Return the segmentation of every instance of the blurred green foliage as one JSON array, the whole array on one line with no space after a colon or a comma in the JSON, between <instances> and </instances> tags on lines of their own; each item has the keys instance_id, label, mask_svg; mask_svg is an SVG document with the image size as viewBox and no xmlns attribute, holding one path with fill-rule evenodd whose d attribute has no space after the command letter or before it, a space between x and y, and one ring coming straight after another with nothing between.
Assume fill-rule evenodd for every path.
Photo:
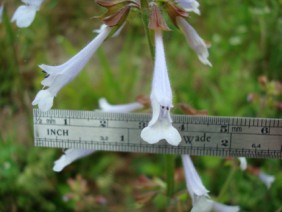
<instances>
[{"instance_id":1,"label":"blurred green foliage","mask_svg":"<svg viewBox=\"0 0 282 212\"><path fill-rule=\"evenodd\" d=\"M82 3L74 0L46 0L37 14L34 23L28 29L18 29L9 20L20 1L6 1L2 24L0 26L0 130L0 211L57 211L74 210L78 211L109 210L121 211L130 210L172 210L187 211L191 203L185 188L180 158L176 157L175 191L170 199L166 196L165 173L165 159L159 155L98 152L69 166L61 173L57 174L52 171L53 162L62 154L59 150L33 147L31 102L37 92L41 87L40 82L44 76L38 67L39 64L60 64L73 55L95 36L91 30L100 26L100 21L91 17L101 14L102 10L91 0L86 0ZM174 31L164 33L167 60L176 103L187 103L198 109L207 109L211 115L276 117L281 118L282 97L276 85L282 80L282 18L281 1L275 0L248 1L202 0L201 5L202 16L191 14L189 21L206 41L211 43L210 60L213 64L213 68L203 66L189 47L183 35L171 25ZM136 95L149 94L153 64L140 18L136 12L130 14L129 22L119 37L107 40L83 71L75 80L61 91L55 99L54 108L89 110L97 108L97 100L101 97L106 97L111 103L116 104L134 101ZM239 170L236 161L230 162L214 157L196 157L195 164L213 198L223 203L240 205L242 211L282 211L282 182L281 161L250 159L248 163L276 176L276 180L269 190L254 176ZM222 188L231 172L232 178L227 186L228 192L222 193ZM268 79L265 84L257 79L262 75ZM145 185L150 185L148 190L144 190Z\"/></svg>"}]
</instances>

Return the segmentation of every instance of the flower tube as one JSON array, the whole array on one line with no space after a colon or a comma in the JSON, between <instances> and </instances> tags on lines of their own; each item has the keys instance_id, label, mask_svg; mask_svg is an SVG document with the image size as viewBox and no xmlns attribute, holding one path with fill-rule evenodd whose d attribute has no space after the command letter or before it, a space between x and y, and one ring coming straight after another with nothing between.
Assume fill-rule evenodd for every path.
<instances>
[{"instance_id":1,"label":"flower tube","mask_svg":"<svg viewBox=\"0 0 282 212\"><path fill-rule=\"evenodd\" d=\"M166 63L163 43L162 34L160 30L155 30L155 63L153 79L152 84L152 89L150 97L153 112L153 116L147 127L142 130L141 134L141 138L145 141L151 144L156 143L164 138L169 144L176 146L181 142L181 137L179 133L172 125L172 120L170 114L170 109L173 107L172 102L172 94Z\"/></svg>"},{"instance_id":2,"label":"flower tube","mask_svg":"<svg viewBox=\"0 0 282 212\"><path fill-rule=\"evenodd\" d=\"M107 37L111 31L111 27L107 27L102 29L100 33L85 47L78 53L62 65L55 66L51 66L43 64L39 66L47 74L45 79L40 83L45 87L49 88L39 91L31 105L38 105L40 110L45 111L50 110L53 104L53 99L62 88L63 87L74 79L80 72L84 67L91 57L96 51Z\"/></svg>"}]
</instances>

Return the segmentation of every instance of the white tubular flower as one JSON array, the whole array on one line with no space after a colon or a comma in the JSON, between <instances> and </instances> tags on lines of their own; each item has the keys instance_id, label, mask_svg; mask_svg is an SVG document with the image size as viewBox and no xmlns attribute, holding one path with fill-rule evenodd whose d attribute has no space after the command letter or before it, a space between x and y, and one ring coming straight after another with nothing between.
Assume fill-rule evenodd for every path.
<instances>
[{"instance_id":1,"label":"white tubular flower","mask_svg":"<svg viewBox=\"0 0 282 212\"><path fill-rule=\"evenodd\" d=\"M258 175L259 179L265 184L268 189L270 188L272 184L275 180L275 177L271 175L264 173L266 172L260 171Z\"/></svg>"},{"instance_id":2,"label":"white tubular flower","mask_svg":"<svg viewBox=\"0 0 282 212\"><path fill-rule=\"evenodd\" d=\"M45 79L41 83L44 87L48 87L47 89L39 91L31 105L38 105L40 110L45 111L50 110L53 104L53 99L61 89L63 87L74 79L84 67L94 53L107 37L111 30L111 27L106 27L85 47L78 53L62 65L55 66L51 66L43 64L39 66L47 74Z\"/></svg>"},{"instance_id":3,"label":"white tubular flower","mask_svg":"<svg viewBox=\"0 0 282 212\"><path fill-rule=\"evenodd\" d=\"M155 46L156 46L154 74L152 84L152 89L150 98L153 112L153 116L147 127L142 130L141 134L141 138L145 141L151 144L156 143L164 138L169 144L177 146L181 141L181 137L179 133L172 125L172 120L170 114L170 109L173 107L172 102L172 93L169 79L166 64L164 49L161 31L156 30L155 35Z\"/></svg>"},{"instance_id":4,"label":"white tubular flower","mask_svg":"<svg viewBox=\"0 0 282 212\"><path fill-rule=\"evenodd\" d=\"M0 7L0 23L2 23L2 19L4 7L2 4Z\"/></svg>"},{"instance_id":5,"label":"white tubular flower","mask_svg":"<svg viewBox=\"0 0 282 212\"><path fill-rule=\"evenodd\" d=\"M93 153L96 150L92 150L76 149L67 149L63 155L56 161L55 162L53 167L53 171L57 172L61 172L66 166L70 164L74 161L87 156Z\"/></svg>"},{"instance_id":6,"label":"white tubular flower","mask_svg":"<svg viewBox=\"0 0 282 212\"><path fill-rule=\"evenodd\" d=\"M247 169L247 161L245 157L238 157L238 159L240 162L240 169L243 171Z\"/></svg>"},{"instance_id":7,"label":"white tubular flower","mask_svg":"<svg viewBox=\"0 0 282 212\"><path fill-rule=\"evenodd\" d=\"M216 212L237 212L241 209L240 208L239 206L231 206L223 204L213 201L213 210Z\"/></svg>"},{"instance_id":8,"label":"white tubular flower","mask_svg":"<svg viewBox=\"0 0 282 212\"><path fill-rule=\"evenodd\" d=\"M24 3L26 4L24 5L19 6L12 17L11 22L16 22L16 25L21 28L29 27L34 20L36 13L39 9L41 5L44 0L22 0L23 4Z\"/></svg>"},{"instance_id":9,"label":"white tubular flower","mask_svg":"<svg viewBox=\"0 0 282 212\"><path fill-rule=\"evenodd\" d=\"M109 104L105 98L101 98L100 100L99 98L99 106L103 112L115 112L126 113L141 109L144 107L141 103L137 102L135 102L127 104L117 105L113 105Z\"/></svg>"},{"instance_id":10,"label":"white tubular flower","mask_svg":"<svg viewBox=\"0 0 282 212\"><path fill-rule=\"evenodd\" d=\"M209 54L208 49L208 47L204 41L199 35L193 27L183 18L179 16L176 18L178 26L183 30L181 31L183 31L187 41L191 47L197 54L199 59L202 63L207 65L212 66L212 65L208 59Z\"/></svg>"},{"instance_id":11,"label":"white tubular flower","mask_svg":"<svg viewBox=\"0 0 282 212\"><path fill-rule=\"evenodd\" d=\"M208 212L212 210L213 210L217 212L235 212L239 211L239 207L237 206L229 206L215 202L209 198L208 191L203 184L201 179L197 172L189 155L182 155L182 159L187 189L192 199L192 203L193 207L191 211L192 212Z\"/></svg>"},{"instance_id":12,"label":"white tubular flower","mask_svg":"<svg viewBox=\"0 0 282 212\"><path fill-rule=\"evenodd\" d=\"M53 167L53 171L57 172L61 172L66 166L79 159L87 156L96 151L94 150L72 149L67 149L63 155L56 161L55 162ZM99 101L99 106L102 112L123 112L125 113L130 112L143 108L142 104L136 102L122 105L110 105L105 98L101 98Z\"/></svg>"},{"instance_id":13,"label":"white tubular flower","mask_svg":"<svg viewBox=\"0 0 282 212\"><path fill-rule=\"evenodd\" d=\"M176 0L176 3L180 5L185 11L190 12L194 12L199 15L200 15L200 11L199 8L200 4L195 0Z\"/></svg>"},{"instance_id":14,"label":"white tubular flower","mask_svg":"<svg viewBox=\"0 0 282 212\"><path fill-rule=\"evenodd\" d=\"M239 206L231 206L219 203L208 198L204 196L200 196L202 197L198 197L196 203L194 204L192 209L191 212L208 212L212 211L215 212L237 212L241 209L240 208Z\"/></svg>"},{"instance_id":15,"label":"white tubular flower","mask_svg":"<svg viewBox=\"0 0 282 212\"><path fill-rule=\"evenodd\" d=\"M192 199L193 205L197 202L197 198L202 196L207 197L209 197L208 192L209 192L205 187L203 184L201 179L197 172L189 155L182 155L182 161L184 169L186 184L187 189Z\"/></svg>"}]
</instances>

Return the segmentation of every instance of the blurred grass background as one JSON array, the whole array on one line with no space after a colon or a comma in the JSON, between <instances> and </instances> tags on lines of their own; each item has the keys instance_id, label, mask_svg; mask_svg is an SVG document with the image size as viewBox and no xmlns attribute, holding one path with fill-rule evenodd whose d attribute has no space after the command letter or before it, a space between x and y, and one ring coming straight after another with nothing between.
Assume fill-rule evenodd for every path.
<instances>
[{"instance_id":1,"label":"blurred grass background","mask_svg":"<svg viewBox=\"0 0 282 212\"><path fill-rule=\"evenodd\" d=\"M34 22L28 29L19 29L8 21L21 1L6 1L3 21L0 27L0 157L0 211L91 211L95 210L110 211L149 211L187 211L191 203L186 191L180 158L175 157L175 192L168 202L165 190L164 158L158 155L100 152L72 164L59 174L52 171L53 162L61 155L62 151L56 149L38 148L33 147L32 110L31 102L41 87L40 83L44 76L38 66L43 63L53 65L63 63L77 52L95 36L92 30L99 27L101 22L91 17L102 14L103 10L97 6L93 0L76 1L72 0L46 0L37 14ZM218 1L200 0L202 16L191 14L189 21L206 41L211 43L210 57L213 67L209 68L201 64L186 42L184 36L177 30L164 33L167 61L174 93L175 103L187 103L198 109L206 109L212 115L264 117L282 118L281 105L282 97L278 81L282 82L282 4L281 0ZM141 19L136 12L132 12L127 25L119 37L110 39L106 41L80 75L57 95L53 108L68 109L91 110L97 108L97 100L101 97L106 97L110 103L119 104L134 101L136 96L150 93L150 88L153 66ZM282 211L282 176L280 160L248 159L249 163L275 176L276 180L269 190L254 176L239 170L236 161L230 162L218 157L194 157L195 165L212 197L219 200L223 203L239 205L242 211ZM221 189L235 166L236 170L225 192L221 193ZM146 189L144 182L150 183L150 190Z\"/></svg>"}]
</instances>

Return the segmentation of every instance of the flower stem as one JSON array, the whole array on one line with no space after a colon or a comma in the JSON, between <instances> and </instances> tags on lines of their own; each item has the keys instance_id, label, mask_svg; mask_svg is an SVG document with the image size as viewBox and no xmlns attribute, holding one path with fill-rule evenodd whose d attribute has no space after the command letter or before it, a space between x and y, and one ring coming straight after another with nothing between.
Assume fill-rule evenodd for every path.
<instances>
[{"instance_id":1,"label":"flower stem","mask_svg":"<svg viewBox=\"0 0 282 212\"><path fill-rule=\"evenodd\" d=\"M146 37L147 37L147 39L149 46L150 52L153 59L154 57L154 48L153 43L151 38L150 33L148 26L148 17L149 5L147 0L141 0L141 15L144 28Z\"/></svg>"},{"instance_id":2,"label":"flower stem","mask_svg":"<svg viewBox=\"0 0 282 212\"><path fill-rule=\"evenodd\" d=\"M175 159L174 155L164 155L165 159L166 171L166 175L167 191L167 196L171 198L174 192L174 171L175 167L174 160Z\"/></svg>"},{"instance_id":3,"label":"flower stem","mask_svg":"<svg viewBox=\"0 0 282 212\"><path fill-rule=\"evenodd\" d=\"M222 199L224 195L227 191L229 187L236 172L237 168L235 165L233 165L225 182L217 198L217 199L219 202L223 200Z\"/></svg>"}]
</instances>

